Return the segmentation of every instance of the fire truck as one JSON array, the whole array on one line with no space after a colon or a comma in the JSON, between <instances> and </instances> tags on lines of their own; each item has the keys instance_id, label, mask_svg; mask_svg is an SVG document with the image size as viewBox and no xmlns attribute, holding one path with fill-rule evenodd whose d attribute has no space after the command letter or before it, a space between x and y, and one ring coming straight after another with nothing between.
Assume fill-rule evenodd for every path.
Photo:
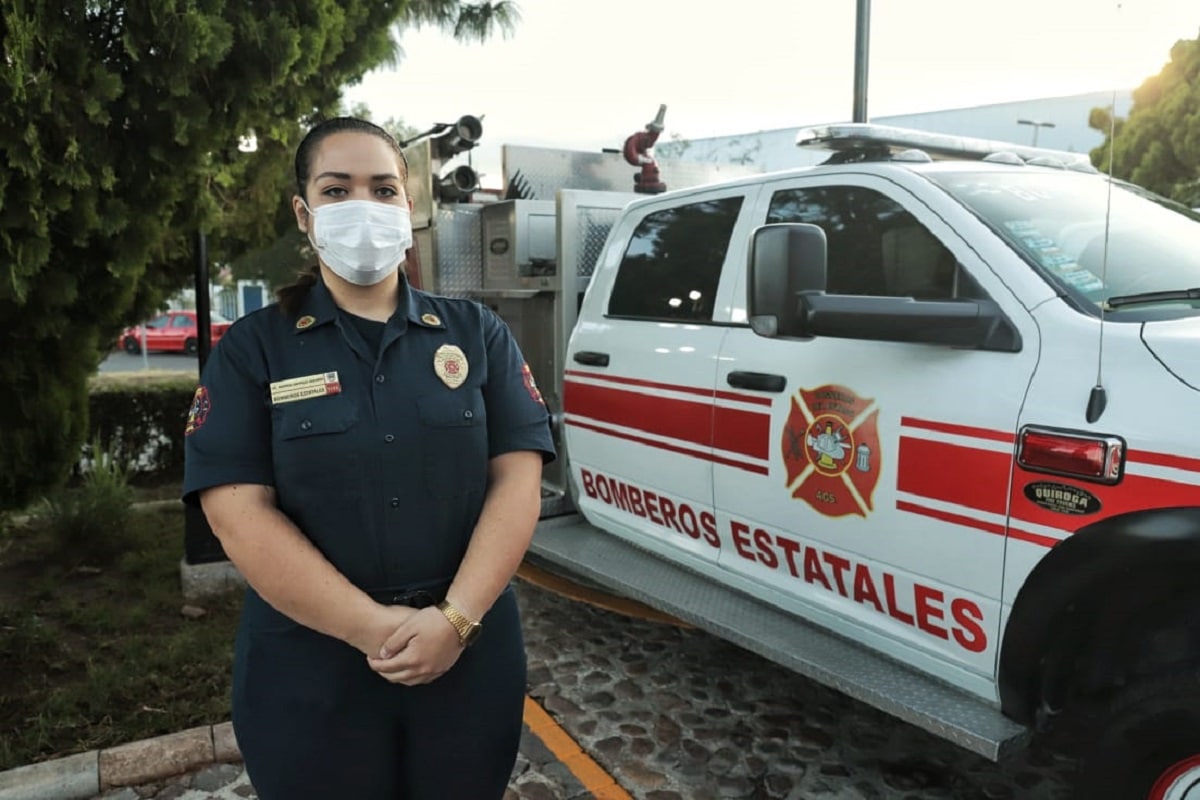
<instances>
[{"instance_id":1,"label":"fire truck","mask_svg":"<svg viewBox=\"0 0 1200 800\"><path fill-rule=\"evenodd\" d=\"M505 146L502 196L481 202L471 173L448 162L482 133L474 117L408 146L417 244L409 279L434 292L474 298L499 312L519 340L552 417L560 457L545 473L543 512L530 555L576 577L653 606L993 760L1002 758L1038 733L1078 726L1080 794L1087 797L1200 799L1200 316L1200 214L1098 172L1081 155L860 123L801 130L796 144L829 152L822 165L766 174L743 166L656 162L651 149L663 122L661 114L617 151L592 153Z\"/></svg>"}]
</instances>

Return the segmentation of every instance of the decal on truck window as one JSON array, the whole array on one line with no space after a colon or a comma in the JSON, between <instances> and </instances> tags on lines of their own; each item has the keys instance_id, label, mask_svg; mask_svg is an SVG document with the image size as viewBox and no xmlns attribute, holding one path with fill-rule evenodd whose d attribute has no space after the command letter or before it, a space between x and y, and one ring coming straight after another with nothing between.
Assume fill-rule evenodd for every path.
<instances>
[{"instance_id":1,"label":"decal on truck window","mask_svg":"<svg viewBox=\"0 0 1200 800\"><path fill-rule=\"evenodd\" d=\"M865 517L873 508L873 493L879 478L881 453L877 426L878 410L874 400L863 398L844 386L828 384L811 390L801 389L793 397L781 444L787 473L786 481L793 498L802 499L819 512L832 518L854 514Z\"/></svg>"}]
</instances>

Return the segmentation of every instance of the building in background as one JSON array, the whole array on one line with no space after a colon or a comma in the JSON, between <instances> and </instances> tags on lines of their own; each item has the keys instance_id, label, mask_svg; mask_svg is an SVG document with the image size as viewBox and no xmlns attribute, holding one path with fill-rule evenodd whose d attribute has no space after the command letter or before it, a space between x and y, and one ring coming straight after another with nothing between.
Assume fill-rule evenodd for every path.
<instances>
[{"instance_id":1,"label":"building in background","mask_svg":"<svg viewBox=\"0 0 1200 800\"><path fill-rule=\"evenodd\" d=\"M873 117L871 123L939 133L1005 141L1085 154L1103 142L1104 134L1088 127L1089 114L1094 108L1115 106L1117 116L1127 116L1132 104L1132 90L1125 89L1114 92L1096 92L1069 96L1035 99L921 113ZM709 138L660 142L655 149L656 158L752 165L766 171L813 165L825 159L827 153L804 150L795 146L796 134L801 128L849 120L808 120L794 127Z\"/></svg>"}]
</instances>

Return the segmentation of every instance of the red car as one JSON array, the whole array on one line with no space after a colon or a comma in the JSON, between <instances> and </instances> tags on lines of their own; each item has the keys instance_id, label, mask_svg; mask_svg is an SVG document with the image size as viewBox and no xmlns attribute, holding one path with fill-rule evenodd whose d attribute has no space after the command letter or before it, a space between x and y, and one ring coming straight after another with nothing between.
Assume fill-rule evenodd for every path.
<instances>
[{"instance_id":1,"label":"red car","mask_svg":"<svg viewBox=\"0 0 1200 800\"><path fill-rule=\"evenodd\" d=\"M198 338L196 312L192 310L169 310L144 325L128 328L119 336L118 345L131 354L141 353L141 336L145 336L146 351L169 351L195 354L198 349ZM232 322L213 311L211 315L211 343L214 347Z\"/></svg>"}]
</instances>

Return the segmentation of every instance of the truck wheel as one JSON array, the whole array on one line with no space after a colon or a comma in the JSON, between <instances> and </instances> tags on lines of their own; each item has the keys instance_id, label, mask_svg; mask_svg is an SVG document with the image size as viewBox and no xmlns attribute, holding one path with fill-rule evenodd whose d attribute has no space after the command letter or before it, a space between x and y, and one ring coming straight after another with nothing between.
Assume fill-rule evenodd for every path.
<instances>
[{"instance_id":1,"label":"truck wheel","mask_svg":"<svg viewBox=\"0 0 1200 800\"><path fill-rule=\"evenodd\" d=\"M1140 800L1200 800L1200 675L1200 671L1149 680L1126 690L1114 701L1105 717L1095 729L1098 737L1086 748L1080 763L1077 790L1079 798L1125 798Z\"/></svg>"},{"instance_id":2,"label":"truck wheel","mask_svg":"<svg viewBox=\"0 0 1200 800\"><path fill-rule=\"evenodd\" d=\"M184 344L184 353L188 355L195 355L198 351L198 347L197 340L193 338L188 338Z\"/></svg>"}]
</instances>

